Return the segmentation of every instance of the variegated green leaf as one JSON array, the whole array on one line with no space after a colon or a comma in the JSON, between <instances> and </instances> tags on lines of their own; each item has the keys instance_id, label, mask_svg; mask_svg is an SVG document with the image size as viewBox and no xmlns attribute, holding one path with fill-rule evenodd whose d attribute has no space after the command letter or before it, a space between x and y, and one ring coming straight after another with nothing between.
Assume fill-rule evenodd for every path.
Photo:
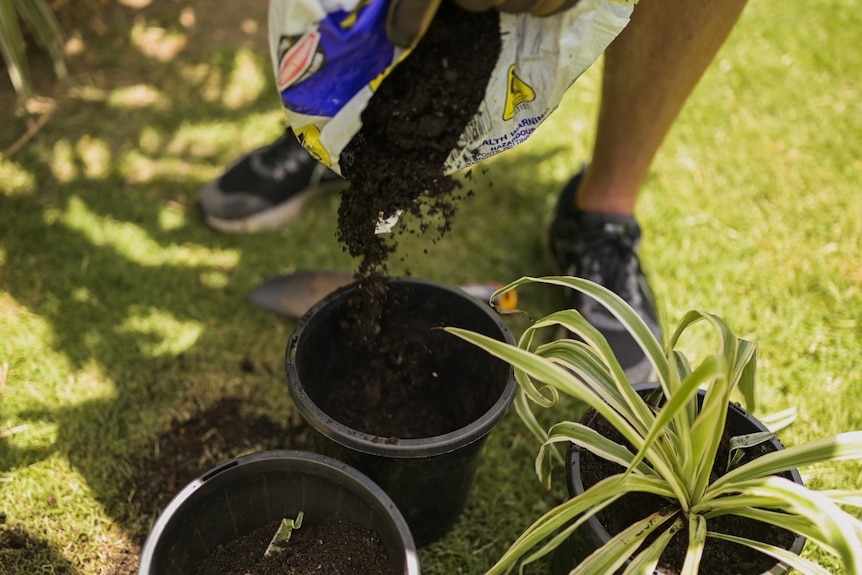
<instances>
[{"instance_id":1,"label":"variegated green leaf","mask_svg":"<svg viewBox=\"0 0 862 575\"><path fill-rule=\"evenodd\" d=\"M802 445L793 446L761 456L729 472L716 480L710 487L711 497L719 496L729 491L734 491L737 484L746 480L775 474L792 469L818 463L862 458L862 431L852 431L818 439Z\"/></svg>"},{"instance_id":2,"label":"variegated green leaf","mask_svg":"<svg viewBox=\"0 0 862 575\"><path fill-rule=\"evenodd\" d=\"M772 432L775 433L787 427L795 421L797 414L797 410L794 406L787 409L774 413L758 417L758 420L768 429Z\"/></svg>"},{"instance_id":3,"label":"variegated green leaf","mask_svg":"<svg viewBox=\"0 0 862 575\"><path fill-rule=\"evenodd\" d=\"M63 52L63 33L51 8L45 0L16 0L18 9L22 19L28 23L38 39L39 43L45 48L51 58L55 73L60 80L65 80L68 74L66 69Z\"/></svg>"},{"instance_id":4,"label":"variegated green leaf","mask_svg":"<svg viewBox=\"0 0 862 575\"><path fill-rule=\"evenodd\" d=\"M745 545L759 551L771 556L777 560L786 564L804 575L831 575L829 571L818 565L787 550L752 540L721 533L709 532L708 536L719 539Z\"/></svg>"},{"instance_id":5,"label":"variegated green leaf","mask_svg":"<svg viewBox=\"0 0 862 575\"><path fill-rule=\"evenodd\" d=\"M672 525L666 530L661 533L651 544L647 546L636 556L630 561L622 575L637 575L650 574L654 572L658 564L660 558L673 536L685 527L685 523L681 517L677 517Z\"/></svg>"},{"instance_id":6,"label":"variegated green leaf","mask_svg":"<svg viewBox=\"0 0 862 575\"><path fill-rule=\"evenodd\" d=\"M859 573L862 568L862 547L852 518L825 495L778 476L770 476L734 483L735 490L750 496L762 496L770 499L783 498L785 511L809 520L819 536L816 540L839 556L850 573Z\"/></svg>"},{"instance_id":7,"label":"variegated green leaf","mask_svg":"<svg viewBox=\"0 0 862 575\"><path fill-rule=\"evenodd\" d=\"M696 575L699 571L700 563L706 539L707 528L706 527L706 521L702 516L695 514L689 514L688 546L683 566L680 571L680 575Z\"/></svg>"},{"instance_id":8,"label":"variegated green leaf","mask_svg":"<svg viewBox=\"0 0 862 575\"><path fill-rule=\"evenodd\" d=\"M731 469L744 457L745 453L743 450L766 442L774 438L775 434L769 430L765 432L755 432L731 437L729 441L729 447L728 460L724 469Z\"/></svg>"},{"instance_id":9,"label":"variegated green leaf","mask_svg":"<svg viewBox=\"0 0 862 575\"><path fill-rule=\"evenodd\" d=\"M603 546L597 549L577 566L569 575L594 575L599 573L606 574L613 573L624 565L637 551L651 533L662 526L671 518L675 516L677 512L667 511L659 511L633 524L615 536Z\"/></svg>"},{"instance_id":10,"label":"variegated green leaf","mask_svg":"<svg viewBox=\"0 0 862 575\"><path fill-rule=\"evenodd\" d=\"M573 443L603 459L614 462L624 467L629 467L634 458L634 454L627 448L609 439L590 427L576 422L561 422L554 425L548 430L549 438L546 443L564 441ZM643 475L655 475L655 471L642 462L635 466L635 471Z\"/></svg>"}]
</instances>

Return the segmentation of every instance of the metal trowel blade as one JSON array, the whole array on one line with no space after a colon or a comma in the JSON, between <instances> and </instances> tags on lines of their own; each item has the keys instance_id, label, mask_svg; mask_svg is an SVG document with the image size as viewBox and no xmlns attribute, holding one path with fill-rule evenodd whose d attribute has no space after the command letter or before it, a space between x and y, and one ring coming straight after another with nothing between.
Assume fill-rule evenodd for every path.
<instances>
[{"instance_id":1,"label":"metal trowel blade","mask_svg":"<svg viewBox=\"0 0 862 575\"><path fill-rule=\"evenodd\" d=\"M302 317L311 307L324 297L340 287L350 284L354 279L353 273L344 271L300 271L292 274L276 277L265 281L252 290L248 297L253 303L269 311L289 317L296 318Z\"/></svg>"}]
</instances>

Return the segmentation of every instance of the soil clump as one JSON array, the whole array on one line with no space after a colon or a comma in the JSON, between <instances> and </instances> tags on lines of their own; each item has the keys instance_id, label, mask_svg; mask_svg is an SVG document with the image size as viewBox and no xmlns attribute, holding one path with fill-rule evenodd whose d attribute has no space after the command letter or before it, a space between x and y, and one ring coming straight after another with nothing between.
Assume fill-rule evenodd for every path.
<instances>
[{"instance_id":1,"label":"soil clump","mask_svg":"<svg viewBox=\"0 0 862 575\"><path fill-rule=\"evenodd\" d=\"M447 434L468 425L490 409L499 397L509 369L508 365L466 342L443 331L441 327L470 325L463 313L472 304L432 303L426 300L426 291L401 281L389 287L385 294L377 345L373 353L369 353L348 336L340 335L327 341L333 352L322 361L329 368L315 368L318 381L325 381L327 390L319 406L330 416L350 428L388 439L418 439ZM352 314L349 296L341 300L337 314L330 321L332 325L347 325L343 332L350 333Z\"/></svg>"}]
</instances>

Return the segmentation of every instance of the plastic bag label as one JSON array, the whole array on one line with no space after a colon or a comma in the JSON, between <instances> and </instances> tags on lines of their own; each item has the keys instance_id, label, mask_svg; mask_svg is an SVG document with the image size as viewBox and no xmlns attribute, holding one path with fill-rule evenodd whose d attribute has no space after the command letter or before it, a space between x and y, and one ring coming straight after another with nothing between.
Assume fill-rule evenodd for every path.
<instances>
[{"instance_id":1,"label":"plastic bag label","mask_svg":"<svg viewBox=\"0 0 862 575\"><path fill-rule=\"evenodd\" d=\"M388 72L409 53L391 44L385 33L385 18L390 0L270 0L270 43L275 73L288 121L304 146L317 159L341 174L338 156L361 127L361 113ZM550 17L540 18L522 14L500 14L501 51L480 108L461 136L459 143L447 160L444 171L452 173L524 142L559 104L565 92L585 70L594 63L610 43L627 25L635 2L624 0L581 0L573 9Z\"/></svg>"}]
</instances>

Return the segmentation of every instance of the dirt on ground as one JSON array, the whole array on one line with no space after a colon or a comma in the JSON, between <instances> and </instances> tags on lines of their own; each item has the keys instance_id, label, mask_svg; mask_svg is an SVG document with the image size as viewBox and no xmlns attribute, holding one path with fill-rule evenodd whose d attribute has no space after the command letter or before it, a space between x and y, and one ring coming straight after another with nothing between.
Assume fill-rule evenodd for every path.
<instances>
[{"instance_id":1,"label":"dirt on ground","mask_svg":"<svg viewBox=\"0 0 862 575\"><path fill-rule=\"evenodd\" d=\"M129 495L124 522L129 538L140 543L129 552L133 559L118 556L116 570L110 575L132 575L137 572L138 563L137 557L151 525L172 498L183 487L209 470L236 457L265 450L286 449L313 451L313 446L304 424L299 422L289 428L276 423L264 415L255 415L248 405L235 398L227 398L184 419L176 419L155 439L152 452L140 460L126 490Z\"/></svg>"}]
</instances>

